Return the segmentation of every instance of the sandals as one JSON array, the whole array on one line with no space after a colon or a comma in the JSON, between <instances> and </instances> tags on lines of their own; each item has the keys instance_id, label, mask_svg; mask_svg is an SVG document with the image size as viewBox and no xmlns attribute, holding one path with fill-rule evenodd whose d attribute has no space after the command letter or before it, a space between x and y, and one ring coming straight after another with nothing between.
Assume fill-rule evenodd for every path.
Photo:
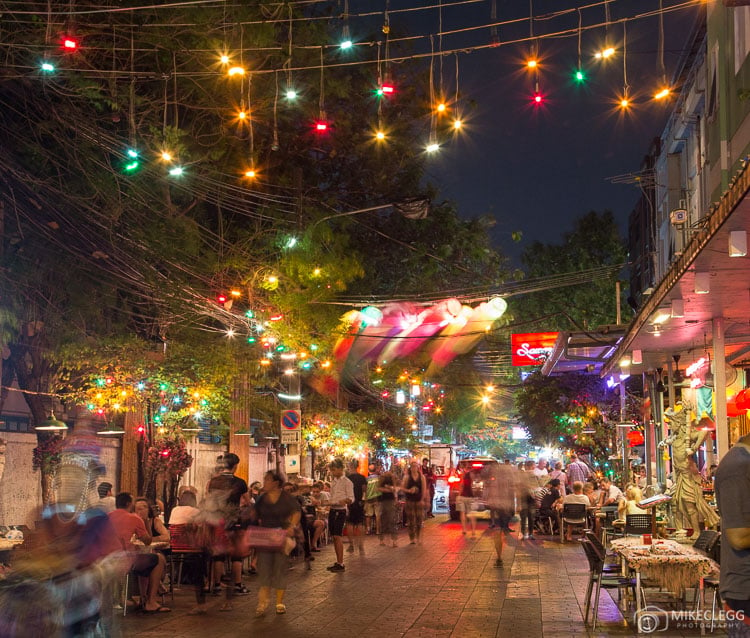
<instances>
[{"instance_id":1,"label":"sandals","mask_svg":"<svg viewBox=\"0 0 750 638\"><path fill-rule=\"evenodd\" d=\"M276 604L276 614L285 614L286 612L286 608L284 604L282 603L278 603L280 604Z\"/></svg>"},{"instance_id":2,"label":"sandals","mask_svg":"<svg viewBox=\"0 0 750 638\"><path fill-rule=\"evenodd\" d=\"M256 618L258 618L264 616L266 612L267 606L265 605L259 605L256 609L254 614Z\"/></svg>"}]
</instances>

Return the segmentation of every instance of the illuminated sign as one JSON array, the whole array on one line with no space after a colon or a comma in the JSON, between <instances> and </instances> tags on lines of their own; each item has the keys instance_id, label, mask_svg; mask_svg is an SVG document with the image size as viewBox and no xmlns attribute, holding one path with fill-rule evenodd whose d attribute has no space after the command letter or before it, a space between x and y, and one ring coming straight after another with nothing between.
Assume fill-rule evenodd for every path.
<instances>
[{"instance_id":1,"label":"illuminated sign","mask_svg":"<svg viewBox=\"0 0 750 638\"><path fill-rule=\"evenodd\" d=\"M523 333L511 335L512 363L513 366L533 366L543 365L547 358L551 353L553 349L559 333L555 332L549 332L545 333Z\"/></svg>"}]
</instances>

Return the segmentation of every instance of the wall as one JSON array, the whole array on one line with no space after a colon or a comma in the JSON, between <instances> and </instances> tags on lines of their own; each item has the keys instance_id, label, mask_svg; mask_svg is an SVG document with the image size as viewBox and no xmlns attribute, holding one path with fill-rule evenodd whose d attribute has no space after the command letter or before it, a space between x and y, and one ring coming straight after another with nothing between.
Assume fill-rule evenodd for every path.
<instances>
[{"instance_id":1,"label":"wall","mask_svg":"<svg viewBox=\"0 0 750 638\"><path fill-rule=\"evenodd\" d=\"M32 451L36 446L36 434L2 432L0 436L5 439L7 443L5 472L0 482L0 525L12 525L23 524L33 527L41 505L41 496L40 473L32 470Z\"/></svg>"}]
</instances>

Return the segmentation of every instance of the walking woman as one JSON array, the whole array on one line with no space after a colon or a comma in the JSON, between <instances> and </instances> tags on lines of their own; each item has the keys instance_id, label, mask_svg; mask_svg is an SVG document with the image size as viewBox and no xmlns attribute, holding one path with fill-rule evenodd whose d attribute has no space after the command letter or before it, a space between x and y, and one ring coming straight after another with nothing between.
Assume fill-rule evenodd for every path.
<instances>
[{"instance_id":1,"label":"walking woman","mask_svg":"<svg viewBox=\"0 0 750 638\"><path fill-rule=\"evenodd\" d=\"M381 511L380 518L380 545L385 545L385 535L390 534L393 547L398 547L396 521L397 499L398 487L391 472L386 472L379 478L378 487L381 493L380 498Z\"/></svg>"},{"instance_id":2,"label":"walking woman","mask_svg":"<svg viewBox=\"0 0 750 638\"><path fill-rule=\"evenodd\" d=\"M409 532L410 542L413 544L421 541L420 537L426 503L429 496L425 479L421 471L420 463L414 459L410 464L409 469L405 475L402 485L402 490L405 494L406 503L405 503L407 522Z\"/></svg>"},{"instance_id":3,"label":"walking woman","mask_svg":"<svg viewBox=\"0 0 750 638\"><path fill-rule=\"evenodd\" d=\"M255 511L261 527L286 529L290 538L294 537L296 527L299 523L300 510L296 500L283 490L284 478L277 472L268 470L263 479L263 492L256 501ZM276 614L282 614L287 611L283 601L287 583L288 559L283 550L265 550L259 549L257 553L257 568L259 579L259 596L255 616L259 617L264 615L270 601L271 589L276 590Z\"/></svg>"}]
</instances>

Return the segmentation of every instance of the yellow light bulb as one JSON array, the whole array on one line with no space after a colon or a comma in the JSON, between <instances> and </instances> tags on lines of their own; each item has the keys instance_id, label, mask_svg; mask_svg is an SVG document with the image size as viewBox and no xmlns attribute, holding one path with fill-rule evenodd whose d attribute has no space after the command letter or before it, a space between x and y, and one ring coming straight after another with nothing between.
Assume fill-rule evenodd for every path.
<instances>
[{"instance_id":1,"label":"yellow light bulb","mask_svg":"<svg viewBox=\"0 0 750 638\"><path fill-rule=\"evenodd\" d=\"M230 60L229 59L228 55L224 54L220 56L220 62L223 64L228 64Z\"/></svg>"},{"instance_id":2,"label":"yellow light bulb","mask_svg":"<svg viewBox=\"0 0 750 638\"><path fill-rule=\"evenodd\" d=\"M381 141L385 139L385 133L381 131L377 131L375 135L376 139Z\"/></svg>"},{"instance_id":3,"label":"yellow light bulb","mask_svg":"<svg viewBox=\"0 0 750 638\"><path fill-rule=\"evenodd\" d=\"M240 110L237 115L238 119L243 120L245 120L248 116L247 112L244 110Z\"/></svg>"},{"instance_id":4,"label":"yellow light bulb","mask_svg":"<svg viewBox=\"0 0 750 638\"><path fill-rule=\"evenodd\" d=\"M627 98L623 98L620 102L620 107L623 108L627 108L629 105L629 101Z\"/></svg>"},{"instance_id":5,"label":"yellow light bulb","mask_svg":"<svg viewBox=\"0 0 750 638\"><path fill-rule=\"evenodd\" d=\"M269 277L268 275L267 281L272 284L274 284L278 282L278 278L276 276L272 275L270 275Z\"/></svg>"},{"instance_id":6,"label":"yellow light bulb","mask_svg":"<svg viewBox=\"0 0 750 638\"><path fill-rule=\"evenodd\" d=\"M232 67L228 70L228 74L230 77L237 76L242 76L245 74L245 70L243 67L237 66L236 67Z\"/></svg>"},{"instance_id":7,"label":"yellow light bulb","mask_svg":"<svg viewBox=\"0 0 750 638\"><path fill-rule=\"evenodd\" d=\"M256 175L256 171L252 169L249 169L244 173L245 177L252 178L254 178Z\"/></svg>"},{"instance_id":8,"label":"yellow light bulb","mask_svg":"<svg viewBox=\"0 0 750 638\"><path fill-rule=\"evenodd\" d=\"M313 275L316 276L320 276L321 272L322 272L320 268L315 268L313 272Z\"/></svg>"},{"instance_id":9,"label":"yellow light bulb","mask_svg":"<svg viewBox=\"0 0 750 638\"><path fill-rule=\"evenodd\" d=\"M654 96L654 99L659 100L663 99L669 96L670 92L670 88L666 87L657 92Z\"/></svg>"},{"instance_id":10,"label":"yellow light bulb","mask_svg":"<svg viewBox=\"0 0 750 638\"><path fill-rule=\"evenodd\" d=\"M462 126L462 121L458 119L453 122L453 128L457 130L461 128Z\"/></svg>"},{"instance_id":11,"label":"yellow light bulb","mask_svg":"<svg viewBox=\"0 0 750 638\"><path fill-rule=\"evenodd\" d=\"M535 59L529 59L527 62L527 68L531 69L535 69L538 65L538 61Z\"/></svg>"},{"instance_id":12,"label":"yellow light bulb","mask_svg":"<svg viewBox=\"0 0 750 638\"><path fill-rule=\"evenodd\" d=\"M161 159L168 162L172 160L173 158L170 152L166 151L162 151L161 154Z\"/></svg>"},{"instance_id":13,"label":"yellow light bulb","mask_svg":"<svg viewBox=\"0 0 750 638\"><path fill-rule=\"evenodd\" d=\"M436 110L441 113L445 112L446 108L446 104L441 102L437 105Z\"/></svg>"}]
</instances>

